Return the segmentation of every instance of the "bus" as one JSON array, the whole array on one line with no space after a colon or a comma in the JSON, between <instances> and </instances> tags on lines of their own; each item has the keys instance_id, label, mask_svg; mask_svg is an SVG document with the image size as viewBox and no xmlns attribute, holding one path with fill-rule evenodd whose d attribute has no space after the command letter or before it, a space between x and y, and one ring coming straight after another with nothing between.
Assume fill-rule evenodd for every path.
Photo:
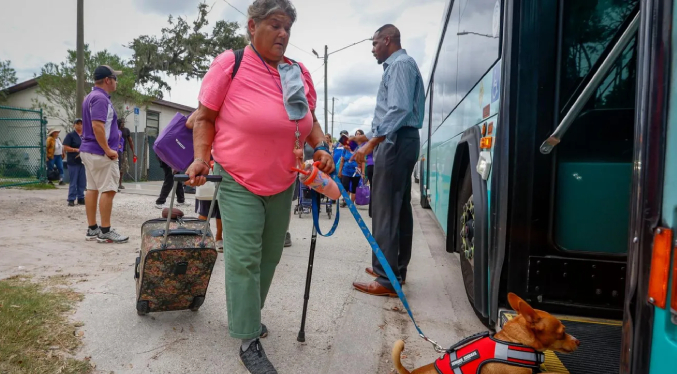
<instances>
[{"instance_id":1,"label":"bus","mask_svg":"<svg viewBox=\"0 0 677 374\"><path fill-rule=\"evenodd\" d=\"M513 291L537 308L556 314L581 342L580 350L570 355L546 353L546 371L578 373L676 373L673 361L677 354L677 256L675 252L677 221L677 58L674 0L450 0L445 7L436 54L426 89L426 107L415 179L420 185L421 206L429 209L446 237L446 252L457 253L467 297L479 318L489 327L497 330L512 316L506 294Z\"/></svg>"}]
</instances>

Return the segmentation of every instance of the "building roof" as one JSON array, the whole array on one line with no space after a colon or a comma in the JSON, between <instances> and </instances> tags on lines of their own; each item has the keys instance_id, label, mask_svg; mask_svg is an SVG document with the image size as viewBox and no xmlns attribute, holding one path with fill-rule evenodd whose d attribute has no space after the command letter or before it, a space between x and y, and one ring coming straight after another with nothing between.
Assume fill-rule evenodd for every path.
<instances>
[{"instance_id":1,"label":"building roof","mask_svg":"<svg viewBox=\"0 0 677 374\"><path fill-rule=\"evenodd\" d=\"M8 94L12 94L23 90L37 86L38 84L37 78L34 78L23 82L7 88L6 90Z\"/></svg>"},{"instance_id":2,"label":"building roof","mask_svg":"<svg viewBox=\"0 0 677 374\"><path fill-rule=\"evenodd\" d=\"M38 82L37 77L32 79L28 80L7 88L5 91L9 94L12 94L37 86ZM156 105L163 106L183 111L192 112L196 110L196 108L191 107L177 103L172 102L160 99L155 99L150 102Z\"/></svg>"},{"instance_id":3,"label":"building roof","mask_svg":"<svg viewBox=\"0 0 677 374\"><path fill-rule=\"evenodd\" d=\"M169 107L174 109L192 112L196 110L196 108L190 107L185 105L172 102L160 99L153 99L152 103L157 105Z\"/></svg>"}]
</instances>

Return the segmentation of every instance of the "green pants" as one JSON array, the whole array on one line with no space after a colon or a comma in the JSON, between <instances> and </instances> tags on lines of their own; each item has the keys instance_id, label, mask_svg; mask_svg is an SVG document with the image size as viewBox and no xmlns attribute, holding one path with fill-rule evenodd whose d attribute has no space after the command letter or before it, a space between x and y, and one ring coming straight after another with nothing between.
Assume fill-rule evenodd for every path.
<instances>
[{"instance_id":1,"label":"green pants","mask_svg":"<svg viewBox=\"0 0 677 374\"><path fill-rule=\"evenodd\" d=\"M287 190L272 196L260 196L252 193L233 179L220 165L216 164L214 173L223 177L218 194L218 199L223 225L226 290L229 333L232 338L252 339L260 336L261 324L261 312L277 266L282 254L285 236L289 224L293 183Z\"/></svg>"}]
</instances>

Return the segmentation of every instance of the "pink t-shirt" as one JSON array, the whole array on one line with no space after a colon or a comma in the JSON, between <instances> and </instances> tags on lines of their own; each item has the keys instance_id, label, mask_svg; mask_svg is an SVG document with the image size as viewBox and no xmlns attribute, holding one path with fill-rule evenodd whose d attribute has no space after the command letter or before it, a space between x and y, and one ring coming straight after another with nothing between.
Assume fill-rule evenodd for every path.
<instances>
[{"instance_id":1,"label":"pink t-shirt","mask_svg":"<svg viewBox=\"0 0 677 374\"><path fill-rule=\"evenodd\" d=\"M212 153L214 159L238 182L254 194L268 196L283 192L295 182L296 173L290 169L297 163L294 155L296 122L289 120L283 102L280 78L277 69L269 66L270 72L255 52L247 45L235 79L231 81L231 75L234 65L234 53L229 50L217 56L203 80L199 96L200 103L206 107L219 112L215 125L215 135ZM311 76L305 67L302 68L306 96L311 110L315 109L317 99ZM304 119L299 120L300 142L302 147L313 126L312 114L310 110Z\"/></svg>"}]
</instances>

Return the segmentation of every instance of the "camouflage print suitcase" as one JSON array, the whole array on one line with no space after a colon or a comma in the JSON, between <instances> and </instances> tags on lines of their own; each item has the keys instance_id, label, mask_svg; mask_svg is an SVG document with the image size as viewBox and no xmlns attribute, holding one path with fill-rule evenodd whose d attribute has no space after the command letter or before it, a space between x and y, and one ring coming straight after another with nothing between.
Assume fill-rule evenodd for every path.
<instances>
[{"instance_id":1,"label":"camouflage print suitcase","mask_svg":"<svg viewBox=\"0 0 677 374\"><path fill-rule=\"evenodd\" d=\"M146 221L141 227L141 244L140 255L136 260L135 272L136 286L136 306L138 315L144 315L150 312L172 311L189 309L196 312L204 302L213 267L217 258L214 239L209 226L209 220L205 221L194 218L172 217L171 213L173 207L176 184L172 190L168 217ZM174 181L187 180L187 175L174 175ZM222 177L209 175L208 180L219 183ZM218 187L213 195L215 200Z\"/></svg>"}]
</instances>

